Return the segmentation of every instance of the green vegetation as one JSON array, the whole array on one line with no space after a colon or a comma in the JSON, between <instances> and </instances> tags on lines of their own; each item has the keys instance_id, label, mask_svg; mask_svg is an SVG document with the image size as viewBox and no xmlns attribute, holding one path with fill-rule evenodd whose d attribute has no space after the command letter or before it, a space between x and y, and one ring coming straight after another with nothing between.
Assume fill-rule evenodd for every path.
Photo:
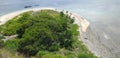
<instances>
[{"instance_id":1,"label":"green vegetation","mask_svg":"<svg viewBox=\"0 0 120 58\"><path fill-rule=\"evenodd\" d=\"M4 39L4 36L0 34L0 48L3 48L4 46L4 41L1 39Z\"/></svg>"},{"instance_id":2,"label":"green vegetation","mask_svg":"<svg viewBox=\"0 0 120 58\"><path fill-rule=\"evenodd\" d=\"M87 54L83 53L85 54L80 54L79 53L78 58L98 58L96 57L92 54Z\"/></svg>"},{"instance_id":3,"label":"green vegetation","mask_svg":"<svg viewBox=\"0 0 120 58\"><path fill-rule=\"evenodd\" d=\"M19 45L17 40L15 39L13 40L7 40L4 44L4 48L6 48L8 50L12 51L12 52L17 50L18 49L18 45Z\"/></svg>"},{"instance_id":4,"label":"green vegetation","mask_svg":"<svg viewBox=\"0 0 120 58\"><path fill-rule=\"evenodd\" d=\"M43 58L98 58L92 54L81 41L78 41L78 38L79 32L77 31L78 27L76 24L73 24L74 20L67 15L66 15L62 12L59 13L59 12L51 10L42 10L40 11L34 12L32 11L26 12L16 17L11 20L10 20L5 24L1 26L0 27L0 34L1 32L4 36L8 36L17 34L18 36L15 38L11 40L8 40L3 44L4 48L10 51L15 52L19 52L20 54L24 54L25 57ZM1 44L1 40L0 42Z\"/></svg>"},{"instance_id":5,"label":"green vegetation","mask_svg":"<svg viewBox=\"0 0 120 58\"><path fill-rule=\"evenodd\" d=\"M5 38L4 37L4 36L0 34L0 40Z\"/></svg>"},{"instance_id":6,"label":"green vegetation","mask_svg":"<svg viewBox=\"0 0 120 58\"><path fill-rule=\"evenodd\" d=\"M0 40L0 48L3 48L4 46L4 41L2 40Z\"/></svg>"}]
</instances>

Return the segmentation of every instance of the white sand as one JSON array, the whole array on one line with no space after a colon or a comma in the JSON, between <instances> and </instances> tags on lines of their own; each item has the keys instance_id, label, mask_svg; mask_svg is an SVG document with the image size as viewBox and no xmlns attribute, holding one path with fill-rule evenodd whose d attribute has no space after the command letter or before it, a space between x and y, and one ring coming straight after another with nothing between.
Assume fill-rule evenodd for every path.
<instances>
[{"instance_id":1,"label":"white sand","mask_svg":"<svg viewBox=\"0 0 120 58\"><path fill-rule=\"evenodd\" d=\"M82 17L75 13L72 13L72 15L75 19L75 23L79 25L82 29L83 32L87 32L86 31L90 24L87 20L82 18Z\"/></svg>"},{"instance_id":2,"label":"white sand","mask_svg":"<svg viewBox=\"0 0 120 58\"><path fill-rule=\"evenodd\" d=\"M54 8L32 8L34 9L29 9L18 11L7 14L0 17L0 25L4 24L5 23L9 20L20 14L24 12L31 11L35 11L42 10L46 9L55 10Z\"/></svg>"}]
</instances>

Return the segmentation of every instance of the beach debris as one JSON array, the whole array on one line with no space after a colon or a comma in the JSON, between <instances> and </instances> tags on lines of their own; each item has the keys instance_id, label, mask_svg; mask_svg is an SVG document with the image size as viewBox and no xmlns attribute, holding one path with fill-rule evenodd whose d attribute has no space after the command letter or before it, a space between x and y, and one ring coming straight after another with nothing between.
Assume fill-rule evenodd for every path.
<instances>
[{"instance_id":1,"label":"beach debris","mask_svg":"<svg viewBox=\"0 0 120 58\"><path fill-rule=\"evenodd\" d=\"M18 36L16 33L15 35L7 36L3 36L6 38L2 39L5 43L5 41L13 39Z\"/></svg>"},{"instance_id":2,"label":"beach debris","mask_svg":"<svg viewBox=\"0 0 120 58\"><path fill-rule=\"evenodd\" d=\"M89 38L85 38L83 39L87 39Z\"/></svg>"}]
</instances>

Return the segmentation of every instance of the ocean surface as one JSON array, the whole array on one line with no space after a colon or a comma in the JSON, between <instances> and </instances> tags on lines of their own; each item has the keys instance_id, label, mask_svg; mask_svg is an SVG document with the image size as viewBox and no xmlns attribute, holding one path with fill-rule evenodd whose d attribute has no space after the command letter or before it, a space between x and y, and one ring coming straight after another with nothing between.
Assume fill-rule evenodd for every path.
<instances>
[{"instance_id":1,"label":"ocean surface","mask_svg":"<svg viewBox=\"0 0 120 58\"><path fill-rule=\"evenodd\" d=\"M93 30L98 33L96 34L100 36L99 39L104 46L108 48L111 52L112 54L116 56L116 58L120 58L120 0L0 0L0 16L16 11L25 9L27 9L23 7L28 6L33 6L30 8L43 7L50 7L60 9L62 10L66 10L70 11L75 12L81 15L81 16L89 21L91 25L90 25L92 30Z\"/></svg>"}]
</instances>

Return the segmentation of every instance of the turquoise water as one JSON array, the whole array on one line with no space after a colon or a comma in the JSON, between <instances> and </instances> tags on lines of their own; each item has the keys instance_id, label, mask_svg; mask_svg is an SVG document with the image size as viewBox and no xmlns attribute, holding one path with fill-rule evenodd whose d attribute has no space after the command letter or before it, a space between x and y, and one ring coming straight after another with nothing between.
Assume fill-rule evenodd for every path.
<instances>
[{"instance_id":1,"label":"turquoise water","mask_svg":"<svg viewBox=\"0 0 120 58\"><path fill-rule=\"evenodd\" d=\"M25 9L24 6L29 6L29 5L33 7L31 8L42 7L51 7L63 10L67 10L78 13L79 14L86 19L91 23L91 28L97 32L100 36L100 40L106 47L110 49L112 53L119 57L118 55L120 55L120 27L120 0L0 0L0 16L12 12Z\"/></svg>"}]
</instances>

